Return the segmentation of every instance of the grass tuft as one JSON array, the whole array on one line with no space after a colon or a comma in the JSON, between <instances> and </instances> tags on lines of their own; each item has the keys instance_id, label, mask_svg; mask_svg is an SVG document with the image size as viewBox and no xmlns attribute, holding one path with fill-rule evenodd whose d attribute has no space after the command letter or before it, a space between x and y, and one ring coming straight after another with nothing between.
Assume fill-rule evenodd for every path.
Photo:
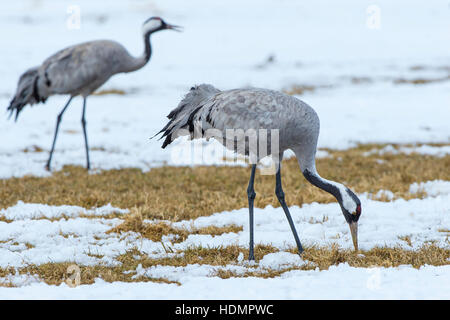
<instances>
[{"instance_id":1,"label":"grass tuft","mask_svg":"<svg viewBox=\"0 0 450 320\"><path fill-rule=\"evenodd\" d=\"M165 222L149 223L144 223L142 215L139 213L135 213L124 217L126 221L106 232L108 233L112 233L135 232L140 233L142 237L149 239L155 242L161 242L163 236L172 235L176 236L174 242L177 243L185 241L190 234L207 234L215 236L231 232L237 233L243 230L242 226L231 225L223 227L210 226L202 228L192 228L191 230L175 228Z\"/></svg>"}]
</instances>

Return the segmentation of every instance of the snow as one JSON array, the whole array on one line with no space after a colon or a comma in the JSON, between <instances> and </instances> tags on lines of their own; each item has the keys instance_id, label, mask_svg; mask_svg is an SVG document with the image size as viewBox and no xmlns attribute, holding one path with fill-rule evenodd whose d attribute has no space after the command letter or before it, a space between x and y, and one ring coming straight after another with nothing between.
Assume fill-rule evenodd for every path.
<instances>
[{"instance_id":1,"label":"snow","mask_svg":"<svg viewBox=\"0 0 450 320\"><path fill-rule=\"evenodd\" d=\"M381 155L386 154L416 154L428 155L438 157L444 157L450 154L450 146L433 146L427 145L415 146L411 147L401 146L400 148L396 148L391 145L389 145L379 150L375 149L364 153L365 157L370 155L375 154Z\"/></svg>"},{"instance_id":2,"label":"snow","mask_svg":"<svg viewBox=\"0 0 450 320\"><path fill-rule=\"evenodd\" d=\"M299 255L286 252L279 252L277 253L271 253L264 256L263 259L259 262L259 266L262 268L281 270L283 267L298 266L305 264L305 262L301 259Z\"/></svg>"},{"instance_id":3,"label":"snow","mask_svg":"<svg viewBox=\"0 0 450 320\"><path fill-rule=\"evenodd\" d=\"M27 286L15 288L0 288L0 296L4 299L22 299L26 297L39 297L39 299L131 299L185 299L203 300L211 299L350 299L449 299L450 295L447 289L450 285L450 266L424 266L419 269L403 266L392 268L381 268L363 269L351 267L345 264L330 267L328 271L291 271L284 273L282 278L263 279L251 277L222 279L215 277L208 277L199 272L196 277L184 282L180 287L176 284L164 284L148 282L132 283L115 282L110 284L98 278L94 285L82 285L72 289L65 283L59 286L50 286L43 283L33 283Z\"/></svg>"},{"instance_id":4,"label":"snow","mask_svg":"<svg viewBox=\"0 0 450 320\"><path fill-rule=\"evenodd\" d=\"M395 196L393 192L389 190L380 190L374 195L376 199L377 198L380 198L385 197L389 200L395 199L394 198Z\"/></svg>"},{"instance_id":5,"label":"snow","mask_svg":"<svg viewBox=\"0 0 450 320\"><path fill-rule=\"evenodd\" d=\"M16 287L27 286L28 286L33 283L37 283L41 282L38 276L31 275L19 274L17 273L13 275L8 275L5 277L0 278L0 286L3 285L11 285Z\"/></svg>"},{"instance_id":6,"label":"snow","mask_svg":"<svg viewBox=\"0 0 450 320\"><path fill-rule=\"evenodd\" d=\"M129 213L129 209L121 209L112 207L111 204L97 208L94 208L89 210L76 206L70 206L66 205L62 206L51 206L43 204L38 204L24 203L23 201L19 201L15 206L0 210L0 216L8 220L19 220L38 219L42 218L53 219L64 217L77 217L81 215L90 216L106 216L112 214L125 214Z\"/></svg>"},{"instance_id":7,"label":"snow","mask_svg":"<svg viewBox=\"0 0 450 320\"><path fill-rule=\"evenodd\" d=\"M94 174L100 170L135 167L145 171L158 166L211 165L243 165L242 159L230 162L230 154L216 142L178 140L163 151L157 139L149 139L165 125L167 115L193 84L210 83L221 89L251 86L282 90L304 85L315 88L300 97L317 111L321 120L319 148L344 149L363 143L387 143L387 148L370 150L366 155L387 153L420 154L447 158L450 152L449 100L450 11L447 0L377 1L375 5L381 15L373 20L367 10L370 2L345 0L335 4L323 1L268 0L248 1L155 0L150 3L137 0L111 1L77 1L81 14L81 28L67 28L74 22L67 13L74 1L24 0L1 4L0 29L9 31L2 34L0 105L7 106L15 90L20 74L63 47L88 40L107 38L119 41L135 56L142 52L141 25L149 16L160 15L168 22L186 27L183 33L165 31L152 37L154 51L150 63L140 71L114 77L101 89L120 89L128 94L89 97L87 108L88 132ZM49 286L35 276L14 274L0 279L0 284L17 286L13 288L0 287L0 299L83 299L250 299L450 299L450 266L424 266L417 270L408 265L392 268L355 268L343 263L324 271L286 271L279 277L268 279L251 277L222 279L214 276L218 266L190 265L185 267L157 266L126 271L136 276L166 277L182 285L145 282L129 283L108 283L98 278L94 284L72 288L67 285ZM127 214L129 208L85 208L20 202L0 211L0 222L0 267L20 268L27 265L51 262L70 262L81 265L118 265L117 256L134 248L154 259L181 256L185 249L194 246L211 247L237 245L248 248L248 208L226 211L193 220L170 223L175 228L236 225L244 227L242 232L218 235L191 235L182 243L172 243L173 235L165 236L159 244L131 232L120 235L106 232L124 220L110 217ZM450 190L448 181L435 180L411 183L410 194L425 192L424 199L396 199L390 190L381 190L373 195L361 194L362 208L359 230L360 249L366 250L379 246L398 246L412 251L431 241L447 249L450 224ZM44 169L54 132L56 116L68 98L57 96L49 99L46 104L25 108L17 123L0 116L0 178L52 175ZM241 254L235 263L220 267L240 275L250 270L285 270L308 262L284 250L296 247L282 208L255 208L255 243L273 245L283 251L267 255L253 265ZM289 208L304 245L325 245L335 243L344 248L352 248L351 237L338 204L312 203ZM58 170L67 164L86 165L81 126L81 98L76 98L64 116L54 156L53 169ZM403 80L429 80L427 84L415 85ZM317 157L330 157L327 151L319 150ZM166 253L165 246L181 252ZM409 236L412 245L399 238ZM390 202L376 201L385 196ZM289 150L285 157L294 156Z\"/></svg>"},{"instance_id":8,"label":"snow","mask_svg":"<svg viewBox=\"0 0 450 320\"><path fill-rule=\"evenodd\" d=\"M412 193L417 193L421 191L426 192L427 195L432 196L437 196L441 194L443 195L446 194L450 194L450 181L436 180L432 181L430 181L418 183L417 182L410 185L409 192Z\"/></svg>"},{"instance_id":9,"label":"snow","mask_svg":"<svg viewBox=\"0 0 450 320\"><path fill-rule=\"evenodd\" d=\"M87 265L100 264L110 265L118 262L111 262L110 256L114 256L125 252L136 245L137 237L132 235L121 239L114 235L104 233L117 225L122 221L118 219L97 219L78 218L76 219L66 219L51 221L43 219L37 220L24 220L14 221L10 223L0 222L0 267L4 268L11 267L22 267L28 264L40 264L52 262L64 262L68 261ZM107 255L103 260L90 255Z\"/></svg>"}]
</instances>

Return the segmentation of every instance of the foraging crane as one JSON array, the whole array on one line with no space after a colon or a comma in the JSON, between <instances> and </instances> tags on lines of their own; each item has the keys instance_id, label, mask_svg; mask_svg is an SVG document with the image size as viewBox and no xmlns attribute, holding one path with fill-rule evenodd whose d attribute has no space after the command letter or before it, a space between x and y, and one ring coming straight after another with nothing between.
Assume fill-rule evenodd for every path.
<instances>
[{"instance_id":1,"label":"foraging crane","mask_svg":"<svg viewBox=\"0 0 450 320\"><path fill-rule=\"evenodd\" d=\"M69 47L58 52L44 61L42 65L29 69L20 77L16 93L8 108L11 117L14 112L16 121L23 108L28 104L32 105L41 102L45 103L48 97L58 94L71 96L58 116L53 142L46 168L49 171L59 128L63 115L73 98L79 95L83 97L82 125L86 151L87 169L90 170L89 150L86 129L86 122L85 117L87 97L106 82L112 76L119 73L126 73L138 70L147 64L150 59L152 52L150 37L153 33L166 29L180 31L181 27L167 23L159 17L151 17L144 22L142 29L145 49L143 55L139 57L132 57L122 45L114 41L106 40L100 40L83 43Z\"/></svg>"},{"instance_id":2,"label":"foraging crane","mask_svg":"<svg viewBox=\"0 0 450 320\"><path fill-rule=\"evenodd\" d=\"M163 149L179 136L186 135L196 138L204 136L208 138L213 137L230 149L256 160L252 166L249 184L247 191L249 207L250 240L249 247L249 260L254 260L253 206L255 197L254 183L256 164L261 158L267 155L271 155L276 165L276 184L275 193L284 211L295 239L300 255L303 250L296 229L285 201L281 178L281 163L284 150L289 149L294 151L304 177L313 185L333 195L338 201L345 219L349 225L355 250L358 250L357 233L358 221L361 214L361 203L357 196L350 189L339 183L324 179L318 174L315 164L315 157L320 126L318 115L310 106L300 100L276 91L264 89L238 89L226 91L220 91L211 85L204 84L193 87L179 104L168 116L170 120L167 124L158 134L163 133L162 138L166 137L162 147ZM232 129L245 131L254 130L277 130L278 136L278 148L273 147L273 140L267 136L266 141L272 141L272 144L267 146L267 153L261 153L261 136L254 136L258 140L256 144L257 148L249 148L251 134L245 135L234 134L230 137L225 131Z\"/></svg>"}]
</instances>

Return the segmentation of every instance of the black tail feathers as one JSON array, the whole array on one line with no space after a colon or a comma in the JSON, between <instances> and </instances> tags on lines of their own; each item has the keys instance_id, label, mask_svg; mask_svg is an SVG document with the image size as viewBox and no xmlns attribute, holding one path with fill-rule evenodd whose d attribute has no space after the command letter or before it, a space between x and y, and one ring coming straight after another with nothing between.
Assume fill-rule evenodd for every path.
<instances>
[{"instance_id":1,"label":"black tail feathers","mask_svg":"<svg viewBox=\"0 0 450 320\"><path fill-rule=\"evenodd\" d=\"M32 105L41 102L45 102L46 98L39 95L38 88L38 83L39 77L37 68L32 68L27 71L20 77L16 93L14 97L11 101L9 106L6 110L10 112L9 119L15 112L15 120L16 122L20 113L27 104Z\"/></svg>"},{"instance_id":2,"label":"black tail feathers","mask_svg":"<svg viewBox=\"0 0 450 320\"><path fill-rule=\"evenodd\" d=\"M8 118L9 120L15 112L16 113L15 116L14 120L17 121L19 115L23 108L25 107L26 103L17 101L17 99L15 98L13 98L8 108L6 110L10 112Z\"/></svg>"},{"instance_id":3,"label":"black tail feathers","mask_svg":"<svg viewBox=\"0 0 450 320\"><path fill-rule=\"evenodd\" d=\"M162 133L161 139L165 138L162 147L163 149L168 146L171 142L179 136L190 134L192 139L194 132L194 120L198 113L202 108L207 100L211 98L221 91L208 84L202 84L192 87L179 104L178 107L171 111L168 117L169 121L162 130L157 133L154 137ZM182 134L179 129L187 129Z\"/></svg>"}]
</instances>

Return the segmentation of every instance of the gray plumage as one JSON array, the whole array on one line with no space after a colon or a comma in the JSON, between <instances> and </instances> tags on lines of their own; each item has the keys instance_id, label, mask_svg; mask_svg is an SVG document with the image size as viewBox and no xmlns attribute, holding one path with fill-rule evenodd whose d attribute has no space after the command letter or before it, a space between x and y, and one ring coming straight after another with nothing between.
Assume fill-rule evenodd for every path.
<instances>
[{"instance_id":1,"label":"gray plumage","mask_svg":"<svg viewBox=\"0 0 450 320\"><path fill-rule=\"evenodd\" d=\"M280 154L272 155L275 161L287 149L299 149L303 168L311 166L314 160L320 127L320 121L315 111L308 105L302 101L277 91L257 88L239 89L221 91L210 85L202 84L191 89L176 109L171 112L168 117L171 120L162 131L165 138L163 149L177 137L189 131L192 138L196 133L210 129L218 129L226 137L225 130L230 129L254 130L265 129L269 130L274 129L279 130L279 148ZM241 154L248 156L243 150L236 150ZM226 140L218 140L222 143L226 146ZM179 130L184 129L188 131Z\"/></svg>"},{"instance_id":2,"label":"gray plumage","mask_svg":"<svg viewBox=\"0 0 450 320\"><path fill-rule=\"evenodd\" d=\"M245 134L227 137L227 130L246 132L253 130L257 132L261 129L278 131L278 148L271 148L270 137L267 138L268 155L272 156L276 165L276 195L286 214L300 253L303 250L285 201L281 183L281 162L284 150L290 149L295 153L304 177L312 184L332 194L340 204L343 214L350 227L354 245L357 251L357 223L361 213L361 202L353 192L342 184L324 179L318 174L315 164L315 158L320 127L319 117L312 107L296 98L277 91L257 88L239 89L224 91L219 90L208 84L204 84L193 87L179 104L168 116L170 120L160 132L165 140L162 146L163 149L179 136L188 135L192 138L211 137L215 138L225 146L243 155L252 157L257 161L261 160L259 149L252 149L248 147L249 136ZM250 260L254 259L253 254L253 201L255 196L253 185L256 164L254 164L247 192L249 201L250 219ZM260 136L256 135L258 147L260 142ZM235 140L230 145L230 140Z\"/></svg>"},{"instance_id":3,"label":"gray plumage","mask_svg":"<svg viewBox=\"0 0 450 320\"><path fill-rule=\"evenodd\" d=\"M100 40L83 43L66 48L49 57L39 66L29 69L20 77L16 92L7 109L12 117L15 111L16 122L20 113L26 105L33 105L40 102L45 102L51 95L69 95L70 99L58 116L54 140L47 167L49 169L61 118L70 103L72 98L76 96L82 96L84 100L82 121L87 157L87 167L90 168L86 131L85 111L86 107L86 98L105 83L115 74L131 72L142 68L150 59L152 52L150 41L150 37L152 33L162 30L170 29L178 31L178 26L168 24L158 17L152 17L143 23L144 49L142 56L134 57L119 43L109 40Z\"/></svg>"}]
</instances>

